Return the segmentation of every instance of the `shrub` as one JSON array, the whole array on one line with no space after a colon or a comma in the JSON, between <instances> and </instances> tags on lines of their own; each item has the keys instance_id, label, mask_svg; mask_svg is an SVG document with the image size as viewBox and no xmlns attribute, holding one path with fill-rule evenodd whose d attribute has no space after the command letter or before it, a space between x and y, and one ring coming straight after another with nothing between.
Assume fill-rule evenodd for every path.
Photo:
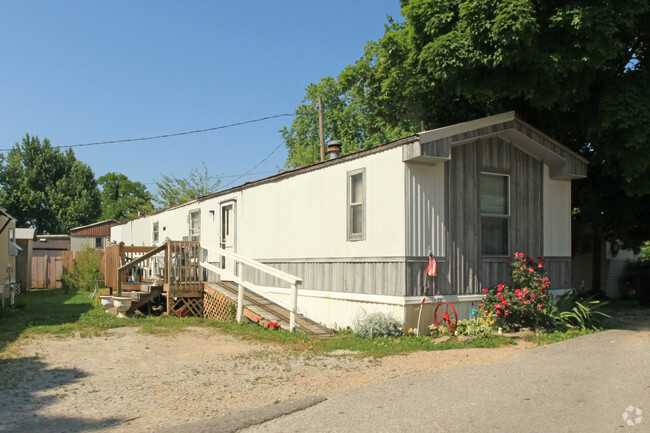
<instances>
[{"instance_id":1,"label":"shrub","mask_svg":"<svg viewBox=\"0 0 650 433\"><path fill-rule=\"evenodd\" d=\"M462 320L457 323L456 332L459 335L463 335L476 338L485 337L489 336L494 334L494 327L485 319L482 318L477 320L469 319L471 320Z\"/></svg>"},{"instance_id":2,"label":"shrub","mask_svg":"<svg viewBox=\"0 0 650 433\"><path fill-rule=\"evenodd\" d=\"M566 294L558 298L556 306L559 316L565 323L570 328L590 329L595 330L601 327L603 321L611 316L609 316L601 310L606 306L607 302L603 302L593 299L583 299L579 294Z\"/></svg>"},{"instance_id":3,"label":"shrub","mask_svg":"<svg viewBox=\"0 0 650 433\"><path fill-rule=\"evenodd\" d=\"M101 262L101 256L95 249L85 246L83 250L77 254L73 263L72 268L70 273L64 273L61 278L62 286L65 293L78 288L90 291L94 290L95 284L86 281L101 280L104 278L100 270Z\"/></svg>"},{"instance_id":4,"label":"shrub","mask_svg":"<svg viewBox=\"0 0 650 433\"><path fill-rule=\"evenodd\" d=\"M544 272L543 258L539 257L537 262L517 251L514 255L514 261L510 261L512 280L514 284L514 289L507 283L500 284L491 289L482 289L486 296L481 302L479 309L485 317L495 317L497 325L508 331L518 330L523 327L535 328L540 327L551 329L555 328L559 321L553 302L552 296L547 292L550 283Z\"/></svg>"},{"instance_id":5,"label":"shrub","mask_svg":"<svg viewBox=\"0 0 650 433\"><path fill-rule=\"evenodd\" d=\"M391 315L381 312L368 313L364 310L361 310L355 317L353 320L352 328L360 337L365 338L383 337L398 336L402 335L403 324Z\"/></svg>"}]
</instances>

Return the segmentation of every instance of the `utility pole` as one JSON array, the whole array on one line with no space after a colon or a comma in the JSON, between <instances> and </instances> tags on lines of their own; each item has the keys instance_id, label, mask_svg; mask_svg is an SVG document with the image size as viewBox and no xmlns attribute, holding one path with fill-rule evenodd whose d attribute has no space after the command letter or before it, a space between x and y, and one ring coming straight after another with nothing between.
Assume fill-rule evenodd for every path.
<instances>
[{"instance_id":1,"label":"utility pole","mask_svg":"<svg viewBox=\"0 0 650 433\"><path fill-rule=\"evenodd\" d=\"M325 161L325 145L324 141L323 120L322 98L319 96L318 100L319 114L319 124L320 146L320 162Z\"/></svg>"}]
</instances>

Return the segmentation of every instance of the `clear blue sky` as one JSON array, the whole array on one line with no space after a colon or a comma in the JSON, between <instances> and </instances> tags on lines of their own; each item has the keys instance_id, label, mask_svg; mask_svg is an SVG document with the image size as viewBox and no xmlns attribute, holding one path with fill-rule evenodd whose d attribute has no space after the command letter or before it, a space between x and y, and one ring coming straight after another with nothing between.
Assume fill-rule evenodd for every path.
<instances>
[{"instance_id":1,"label":"clear blue sky","mask_svg":"<svg viewBox=\"0 0 650 433\"><path fill-rule=\"evenodd\" d=\"M48 139L56 146L144 137L215 127L285 113L293 113L304 96L306 86L328 75L335 75L360 57L367 42L382 37L387 14L400 19L399 0L203 1L16 1L0 0L0 54L3 66L0 70L0 149L10 148L27 133ZM97 177L114 170L125 174L131 179L145 183L153 193L162 173L183 177L204 161L212 174L227 176L245 173L270 154L282 141L278 130L291 123L291 116L258 123L194 135L140 142L75 148L75 157L91 166ZM239 180L236 184L277 172L287 158L284 145L255 170L257 174ZM224 177L224 184L234 180Z\"/></svg>"}]
</instances>

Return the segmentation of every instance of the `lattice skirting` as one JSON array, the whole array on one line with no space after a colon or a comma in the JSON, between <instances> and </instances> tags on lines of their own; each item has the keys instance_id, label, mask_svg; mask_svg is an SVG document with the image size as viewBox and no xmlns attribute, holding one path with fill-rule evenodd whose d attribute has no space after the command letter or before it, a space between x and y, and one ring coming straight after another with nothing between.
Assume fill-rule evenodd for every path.
<instances>
[{"instance_id":1,"label":"lattice skirting","mask_svg":"<svg viewBox=\"0 0 650 433\"><path fill-rule=\"evenodd\" d=\"M203 317L216 319L219 320L233 320L235 319L237 304L232 300L218 291L204 285L203 312Z\"/></svg>"},{"instance_id":2,"label":"lattice skirting","mask_svg":"<svg viewBox=\"0 0 650 433\"><path fill-rule=\"evenodd\" d=\"M191 317L203 317L203 306L204 302L202 297L182 297L174 298L168 295L168 313L170 316Z\"/></svg>"}]
</instances>

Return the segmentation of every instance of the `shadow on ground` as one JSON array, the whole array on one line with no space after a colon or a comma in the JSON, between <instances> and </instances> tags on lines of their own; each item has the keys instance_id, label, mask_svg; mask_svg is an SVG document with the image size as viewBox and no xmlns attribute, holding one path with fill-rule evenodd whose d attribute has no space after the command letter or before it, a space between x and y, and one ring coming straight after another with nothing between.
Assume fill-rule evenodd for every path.
<instances>
[{"instance_id":1,"label":"shadow on ground","mask_svg":"<svg viewBox=\"0 0 650 433\"><path fill-rule=\"evenodd\" d=\"M0 360L0 370L2 374L0 378L0 393L3 403L0 407L0 432L36 432L40 433L59 432L87 432L112 426L125 421L112 417L91 420L72 416L47 416L41 414L41 410L54 403L59 399L65 399L67 393L72 392L65 386L77 383L88 374L76 369L48 369L46 364L38 357L29 357ZM79 415L83 414L83 408L80 408Z\"/></svg>"},{"instance_id":2,"label":"shadow on ground","mask_svg":"<svg viewBox=\"0 0 650 433\"><path fill-rule=\"evenodd\" d=\"M71 291L67 293L62 289L52 289L48 290L34 290L16 297L14 305L0 312L0 352L10 344L18 339L22 332L28 328L38 326L49 326L76 323L82 315L93 308L91 300L77 295L77 291Z\"/></svg>"},{"instance_id":3,"label":"shadow on ground","mask_svg":"<svg viewBox=\"0 0 650 433\"><path fill-rule=\"evenodd\" d=\"M638 331L650 331L650 308L641 306L637 301L614 301L606 312L611 316L605 322L605 327L612 329L616 329Z\"/></svg>"}]
</instances>

